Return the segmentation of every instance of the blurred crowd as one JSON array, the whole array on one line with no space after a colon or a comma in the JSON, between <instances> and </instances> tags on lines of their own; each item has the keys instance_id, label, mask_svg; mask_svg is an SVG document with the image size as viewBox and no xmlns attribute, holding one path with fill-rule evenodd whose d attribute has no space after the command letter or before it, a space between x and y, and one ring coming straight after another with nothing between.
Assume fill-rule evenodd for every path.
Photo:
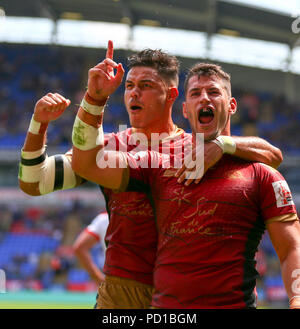
<instances>
[{"instance_id":1,"label":"blurred crowd","mask_svg":"<svg viewBox=\"0 0 300 329\"><path fill-rule=\"evenodd\" d=\"M30 206L26 207L14 205L0 206L0 268L5 271L7 290L46 290L93 291L97 288L90 278L88 274L81 266L74 253L72 246L79 233L86 227L99 212L98 208L85 207L76 202L54 207L42 207ZM92 257L97 265L102 268L104 260L104 252L99 244L92 249Z\"/></svg>"},{"instance_id":2,"label":"blurred crowd","mask_svg":"<svg viewBox=\"0 0 300 329\"><path fill-rule=\"evenodd\" d=\"M96 64L95 59L91 60L83 53L67 51L62 47L38 46L0 45L0 148L21 148L36 101L48 92L58 92L73 102L70 107L56 123L49 126L48 137L52 146L69 147L71 131L75 114L84 92L87 79L87 71L90 66ZM233 134L242 135L258 135L267 139L277 146L288 152L300 153L300 140L297 136L297 130L300 123L300 104L289 104L284 96L271 94L260 90L251 92L239 89L233 82L233 94L238 100L238 111L233 118ZM105 132L117 131L120 124L129 125L127 115L123 103L123 87L121 87L110 97L108 110L105 112L104 127ZM181 71L179 88L180 96L174 105L173 118L175 123L190 132L188 123L181 113L181 104L183 100L183 84L185 73ZM118 58L117 60L122 62L126 69L126 58Z\"/></svg>"}]
</instances>

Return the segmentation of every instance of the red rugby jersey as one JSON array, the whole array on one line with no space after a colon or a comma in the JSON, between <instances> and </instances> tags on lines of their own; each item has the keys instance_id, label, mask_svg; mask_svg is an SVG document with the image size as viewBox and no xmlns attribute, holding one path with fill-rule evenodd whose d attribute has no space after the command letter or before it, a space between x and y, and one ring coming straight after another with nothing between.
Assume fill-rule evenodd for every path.
<instances>
[{"instance_id":1,"label":"red rugby jersey","mask_svg":"<svg viewBox=\"0 0 300 329\"><path fill-rule=\"evenodd\" d=\"M109 223L105 239L107 247L106 252L105 262L103 270L106 275L110 275L132 279L146 284L153 285L153 271L157 247L157 232L152 207L146 194L138 192L130 192L120 193L101 187L103 193L106 200L106 205L109 216ZM116 134L113 133L105 135L105 142L106 150L129 151L133 153L143 150L148 150L148 147L136 140L132 134L132 129L130 128ZM162 151L163 144L168 143L168 137L155 147L158 151ZM178 139L183 134L183 130L177 128L176 135ZM140 144L138 148L136 144Z\"/></svg>"},{"instance_id":2,"label":"red rugby jersey","mask_svg":"<svg viewBox=\"0 0 300 329\"><path fill-rule=\"evenodd\" d=\"M274 217L289 214L296 219L296 210L286 182L279 172L261 163L250 163L226 154L213 168L210 168L199 184L192 184L188 187L177 183L177 179L168 174L169 170L161 168L166 158L158 153L148 152L144 157L155 159L161 164L159 169L143 168L136 165L136 158L129 154L130 178L128 189L140 189L151 192L159 234L157 257L154 272L154 283L155 291L151 305L160 308L251 308L256 306L255 285L258 274L255 268L255 254L265 228L265 221Z\"/></svg>"}]
</instances>

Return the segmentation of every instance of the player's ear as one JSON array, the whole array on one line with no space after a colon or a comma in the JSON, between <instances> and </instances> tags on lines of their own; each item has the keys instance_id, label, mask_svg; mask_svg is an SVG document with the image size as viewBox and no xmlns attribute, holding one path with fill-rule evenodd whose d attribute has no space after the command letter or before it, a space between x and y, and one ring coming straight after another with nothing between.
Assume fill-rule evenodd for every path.
<instances>
[{"instance_id":1,"label":"player's ear","mask_svg":"<svg viewBox=\"0 0 300 329\"><path fill-rule=\"evenodd\" d=\"M229 107L229 114L232 115L236 113L237 109L237 102L235 98L233 97L230 98Z\"/></svg>"},{"instance_id":2,"label":"player's ear","mask_svg":"<svg viewBox=\"0 0 300 329\"><path fill-rule=\"evenodd\" d=\"M175 101L179 94L178 89L175 87L171 87L168 89L168 93L167 98L169 101L173 101L173 102Z\"/></svg>"},{"instance_id":3,"label":"player's ear","mask_svg":"<svg viewBox=\"0 0 300 329\"><path fill-rule=\"evenodd\" d=\"M182 111L184 118L188 119L186 118L188 118L187 113L186 103L184 101L182 104Z\"/></svg>"}]
</instances>

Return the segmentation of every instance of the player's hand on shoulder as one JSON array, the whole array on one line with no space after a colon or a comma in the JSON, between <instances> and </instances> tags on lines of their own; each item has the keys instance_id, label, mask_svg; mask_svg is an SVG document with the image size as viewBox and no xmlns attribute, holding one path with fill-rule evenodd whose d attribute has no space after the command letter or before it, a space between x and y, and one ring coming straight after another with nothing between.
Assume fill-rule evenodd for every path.
<instances>
[{"instance_id":1,"label":"player's hand on shoulder","mask_svg":"<svg viewBox=\"0 0 300 329\"><path fill-rule=\"evenodd\" d=\"M34 110L34 117L35 121L43 123L47 123L51 121L53 121L59 118L70 104L71 102L70 100L57 93L48 93L48 94L42 97L36 104Z\"/></svg>"},{"instance_id":2,"label":"player's hand on shoulder","mask_svg":"<svg viewBox=\"0 0 300 329\"><path fill-rule=\"evenodd\" d=\"M176 171L175 175L178 179L178 183L183 183L187 186L194 182L196 185L200 182L203 176L207 171L210 168L216 164L220 160L223 155L223 151L215 142L209 141L211 142L205 142L203 146L199 145L193 148L191 152L185 157L184 162L181 168Z\"/></svg>"},{"instance_id":3,"label":"player's hand on shoulder","mask_svg":"<svg viewBox=\"0 0 300 329\"><path fill-rule=\"evenodd\" d=\"M105 59L101 62L89 70L88 77L88 92L89 96L98 101L105 101L120 85L122 81L125 72L123 67L121 63L117 64L117 63L113 61L113 42L109 41ZM116 73L113 71L116 70Z\"/></svg>"},{"instance_id":4,"label":"player's hand on shoulder","mask_svg":"<svg viewBox=\"0 0 300 329\"><path fill-rule=\"evenodd\" d=\"M222 157L223 155L223 151L220 146L219 146L215 143L212 141L208 142L205 142L204 145L204 173L210 168L216 164Z\"/></svg>"},{"instance_id":5,"label":"player's hand on shoulder","mask_svg":"<svg viewBox=\"0 0 300 329\"><path fill-rule=\"evenodd\" d=\"M183 164L182 164L181 168L176 171L174 176L178 178L177 182L180 183L184 183L185 186L187 186L194 182L194 183L198 183L201 179L204 173L203 170L204 170L203 153L203 149L200 145L200 147L194 147L189 151L184 154Z\"/></svg>"}]
</instances>

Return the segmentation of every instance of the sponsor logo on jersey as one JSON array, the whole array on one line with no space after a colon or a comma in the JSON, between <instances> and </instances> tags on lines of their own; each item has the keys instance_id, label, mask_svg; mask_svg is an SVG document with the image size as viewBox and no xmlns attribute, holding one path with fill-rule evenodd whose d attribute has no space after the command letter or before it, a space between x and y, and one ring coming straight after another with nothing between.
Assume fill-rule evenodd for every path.
<instances>
[{"instance_id":1,"label":"sponsor logo on jersey","mask_svg":"<svg viewBox=\"0 0 300 329\"><path fill-rule=\"evenodd\" d=\"M284 180L280 180L282 181L273 182L272 184L274 191L276 199L277 207L282 207L291 205L295 205L294 204L290 190L288 185L286 181Z\"/></svg>"}]
</instances>

